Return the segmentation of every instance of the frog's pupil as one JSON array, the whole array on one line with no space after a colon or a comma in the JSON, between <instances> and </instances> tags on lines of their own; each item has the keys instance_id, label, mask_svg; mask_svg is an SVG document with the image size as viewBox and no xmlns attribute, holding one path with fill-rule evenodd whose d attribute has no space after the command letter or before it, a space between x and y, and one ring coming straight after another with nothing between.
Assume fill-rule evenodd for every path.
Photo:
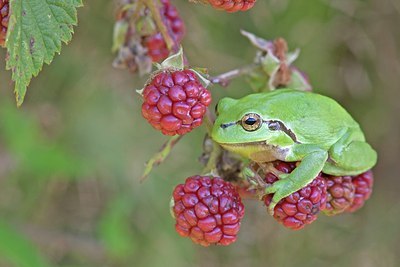
<instances>
[{"instance_id":1,"label":"frog's pupil","mask_svg":"<svg viewBox=\"0 0 400 267\"><path fill-rule=\"evenodd\" d=\"M246 124L251 126L255 124L257 121L257 119L253 118L248 118L245 122Z\"/></svg>"}]
</instances>

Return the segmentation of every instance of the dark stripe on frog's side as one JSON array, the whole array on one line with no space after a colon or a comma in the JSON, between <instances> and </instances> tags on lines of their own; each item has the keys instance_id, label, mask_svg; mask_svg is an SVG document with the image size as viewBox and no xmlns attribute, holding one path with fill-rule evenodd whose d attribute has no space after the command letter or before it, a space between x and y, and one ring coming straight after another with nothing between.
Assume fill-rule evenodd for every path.
<instances>
[{"instance_id":1,"label":"dark stripe on frog's side","mask_svg":"<svg viewBox=\"0 0 400 267\"><path fill-rule=\"evenodd\" d=\"M296 143L301 143L299 142L298 141L296 135L280 121L278 120L271 120L267 121L263 121L263 123L273 122L277 122L280 126L280 130L284 132L286 134Z\"/></svg>"}]
</instances>

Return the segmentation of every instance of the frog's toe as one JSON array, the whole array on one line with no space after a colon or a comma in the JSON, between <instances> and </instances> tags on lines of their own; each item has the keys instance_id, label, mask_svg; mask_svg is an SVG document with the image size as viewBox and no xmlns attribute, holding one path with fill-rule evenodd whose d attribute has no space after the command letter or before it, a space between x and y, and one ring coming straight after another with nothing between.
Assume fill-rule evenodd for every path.
<instances>
[{"instance_id":1,"label":"frog's toe","mask_svg":"<svg viewBox=\"0 0 400 267\"><path fill-rule=\"evenodd\" d=\"M264 192L266 195L270 194L274 194L278 189L277 190L277 186L275 186L276 182L275 183L266 187Z\"/></svg>"},{"instance_id":2,"label":"frog's toe","mask_svg":"<svg viewBox=\"0 0 400 267\"><path fill-rule=\"evenodd\" d=\"M282 173L278 175L279 179L281 180L286 178L291 174L287 173Z\"/></svg>"},{"instance_id":3,"label":"frog's toe","mask_svg":"<svg viewBox=\"0 0 400 267\"><path fill-rule=\"evenodd\" d=\"M274 214L274 209L277 204L278 203L275 203L271 202L267 208L268 215L269 213L272 217Z\"/></svg>"},{"instance_id":4,"label":"frog's toe","mask_svg":"<svg viewBox=\"0 0 400 267\"><path fill-rule=\"evenodd\" d=\"M291 190L292 186L290 180L278 180L273 184L265 189L265 193L268 194L273 194L273 196L270 203L268 207L268 210L269 214L273 215L274 213L274 209L277 204L280 201L292 193L293 190Z\"/></svg>"}]
</instances>

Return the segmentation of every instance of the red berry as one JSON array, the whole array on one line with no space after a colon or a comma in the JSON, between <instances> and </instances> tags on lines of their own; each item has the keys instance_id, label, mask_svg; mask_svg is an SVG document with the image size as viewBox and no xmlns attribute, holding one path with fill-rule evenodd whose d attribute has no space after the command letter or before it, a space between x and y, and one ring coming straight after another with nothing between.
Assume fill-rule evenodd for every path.
<instances>
[{"instance_id":1,"label":"red berry","mask_svg":"<svg viewBox=\"0 0 400 267\"><path fill-rule=\"evenodd\" d=\"M228 12L246 11L253 7L256 1L257 0L208 0L209 2L214 8L227 11Z\"/></svg>"},{"instance_id":2,"label":"red berry","mask_svg":"<svg viewBox=\"0 0 400 267\"><path fill-rule=\"evenodd\" d=\"M301 229L306 225L310 224L315 221L320 210L324 209L327 198L325 179L320 176L318 176L307 186L295 192L278 202L274 209L274 218L288 228L295 230ZM278 161L274 163L274 167L278 170L285 173L289 173L295 169L297 163L288 163ZM267 173L265 179L266 183L273 183L279 179L272 173ZM273 196L273 195L271 194L264 197L264 202L268 207Z\"/></svg>"},{"instance_id":3,"label":"red berry","mask_svg":"<svg viewBox=\"0 0 400 267\"><path fill-rule=\"evenodd\" d=\"M185 184L180 184L174 189L172 210L176 220L175 229L181 236L190 238L195 243L205 246L213 244L226 246L236 241L237 232L239 232L241 221L244 215L244 206L238 193L232 184L218 177L214 178L205 176L193 176L186 179Z\"/></svg>"},{"instance_id":4,"label":"red berry","mask_svg":"<svg viewBox=\"0 0 400 267\"><path fill-rule=\"evenodd\" d=\"M5 42L7 33L9 17L9 0L0 0L0 46L3 47L5 46Z\"/></svg>"},{"instance_id":5,"label":"red berry","mask_svg":"<svg viewBox=\"0 0 400 267\"><path fill-rule=\"evenodd\" d=\"M355 188L352 182L352 178L349 176L338 176L340 177L332 176L325 176L327 184L327 201L325 209L323 210L325 214L330 216L335 215L341 213L347 209L353 202L354 198Z\"/></svg>"},{"instance_id":6,"label":"red berry","mask_svg":"<svg viewBox=\"0 0 400 267\"><path fill-rule=\"evenodd\" d=\"M346 211L350 212L354 212L361 208L364 204L366 200L368 200L371 195L372 191L373 183L373 175L372 171L368 171L356 176L352 176L352 182L355 188L355 193L354 200L352 204Z\"/></svg>"},{"instance_id":7,"label":"red berry","mask_svg":"<svg viewBox=\"0 0 400 267\"><path fill-rule=\"evenodd\" d=\"M166 25L169 33L175 43L174 46L174 53L178 49L183 38L185 32L185 28L183 20L180 17L176 7L171 4L168 0L161 0L162 7L161 8L161 14L164 16ZM161 33L159 32L150 36L144 37L144 46L148 49L148 54L151 58L153 62L159 62L167 58L170 53L170 51L167 47L166 43Z\"/></svg>"},{"instance_id":8,"label":"red berry","mask_svg":"<svg viewBox=\"0 0 400 267\"><path fill-rule=\"evenodd\" d=\"M152 126L166 135L182 135L201 125L203 117L207 108L211 102L211 95L209 91L203 87L196 74L190 70L178 70L174 71L163 71L155 75L146 86L143 91L144 102L142 105L142 113L144 118L147 119Z\"/></svg>"}]
</instances>

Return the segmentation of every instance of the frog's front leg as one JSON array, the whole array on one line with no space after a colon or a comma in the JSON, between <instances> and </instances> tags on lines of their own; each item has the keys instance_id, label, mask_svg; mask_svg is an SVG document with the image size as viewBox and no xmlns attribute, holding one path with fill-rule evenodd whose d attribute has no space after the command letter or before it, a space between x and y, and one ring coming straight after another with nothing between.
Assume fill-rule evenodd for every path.
<instances>
[{"instance_id":1,"label":"frog's front leg","mask_svg":"<svg viewBox=\"0 0 400 267\"><path fill-rule=\"evenodd\" d=\"M269 213L273 215L276 204L282 199L299 190L307 185L312 182L314 178L318 176L322 169L328 157L328 152L321 149L306 145L299 145L294 148L294 156L288 158L288 161L294 161L301 160L301 162L289 175L285 175L284 179L280 179L265 189L265 194L274 194L270 204L268 208Z\"/></svg>"}]
</instances>

